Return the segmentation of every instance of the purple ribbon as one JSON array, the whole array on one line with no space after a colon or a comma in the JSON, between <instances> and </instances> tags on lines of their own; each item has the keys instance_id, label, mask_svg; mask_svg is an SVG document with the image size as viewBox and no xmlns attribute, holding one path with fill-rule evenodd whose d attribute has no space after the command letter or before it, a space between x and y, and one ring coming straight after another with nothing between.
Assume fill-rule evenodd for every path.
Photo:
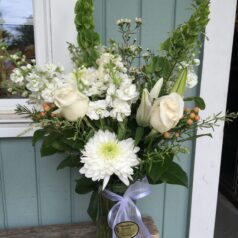
<instances>
[{"instance_id":1,"label":"purple ribbon","mask_svg":"<svg viewBox=\"0 0 238 238\"><path fill-rule=\"evenodd\" d=\"M113 206L109 212L108 217L108 223L111 228L113 232L113 234L112 238L116 238L116 235L114 229L117 224L122 222L129 221L135 222L139 227L139 233L134 237L139 238L151 238L151 235L147 228L143 223L141 214L134 202L135 201L144 197L148 196L151 192L151 188L146 177L143 180L135 182L135 183L129 186L124 195L125 196L121 196L112 192L108 190L104 190L104 196L109 199L117 203Z\"/></svg>"}]
</instances>

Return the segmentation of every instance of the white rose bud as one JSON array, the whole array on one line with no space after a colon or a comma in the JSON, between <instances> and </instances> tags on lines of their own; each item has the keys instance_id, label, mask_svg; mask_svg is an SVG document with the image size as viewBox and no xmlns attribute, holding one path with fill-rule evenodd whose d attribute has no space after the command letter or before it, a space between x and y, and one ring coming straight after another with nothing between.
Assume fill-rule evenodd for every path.
<instances>
[{"instance_id":1,"label":"white rose bud","mask_svg":"<svg viewBox=\"0 0 238 238\"><path fill-rule=\"evenodd\" d=\"M142 95L142 97L140 105L137 111L136 118L137 124L144 127L149 126L150 120L150 112L152 104L151 105L151 100L150 95L147 89L144 89Z\"/></svg>"},{"instance_id":2,"label":"white rose bud","mask_svg":"<svg viewBox=\"0 0 238 238\"><path fill-rule=\"evenodd\" d=\"M56 106L60 108L61 112L67 120L72 121L76 121L80 118L84 117L86 114L88 110L89 101L88 97L81 93L76 89L73 88L69 86L66 86L55 91L54 96L54 102Z\"/></svg>"},{"instance_id":3,"label":"white rose bud","mask_svg":"<svg viewBox=\"0 0 238 238\"><path fill-rule=\"evenodd\" d=\"M170 94L159 98L155 101L151 109L150 123L153 128L157 131L161 133L168 131L176 126L181 118L183 117L184 103L183 98L177 93L174 92Z\"/></svg>"}]
</instances>

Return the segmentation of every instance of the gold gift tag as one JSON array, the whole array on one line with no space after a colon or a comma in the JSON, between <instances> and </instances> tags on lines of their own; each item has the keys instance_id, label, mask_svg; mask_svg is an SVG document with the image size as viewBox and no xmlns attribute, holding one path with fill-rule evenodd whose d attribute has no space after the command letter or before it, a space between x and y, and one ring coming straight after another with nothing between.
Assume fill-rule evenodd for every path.
<instances>
[{"instance_id":1,"label":"gold gift tag","mask_svg":"<svg viewBox=\"0 0 238 238\"><path fill-rule=\"evenodd\" d=\"M125 222L118 223L115 227L115 229L114 229L116 234L118 238L132 238L136 236L139 232L139 228L138 224L134 223L136 222L129 221L125 221Z\"/></svg>"}]
</instances>

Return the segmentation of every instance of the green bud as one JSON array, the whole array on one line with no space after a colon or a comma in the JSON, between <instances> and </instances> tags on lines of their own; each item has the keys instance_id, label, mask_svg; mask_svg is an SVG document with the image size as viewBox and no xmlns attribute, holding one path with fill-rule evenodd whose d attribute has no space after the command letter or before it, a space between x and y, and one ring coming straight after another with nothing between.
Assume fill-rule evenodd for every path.
<instances>
[{"instance_id":1,"label":"green bud","mask_svg":"<svg viewBox=\"0 0 238 238\"><path fill-rule=\"evenodd\" d=\"M144 89L142 95L142 97L141 102L137 111L136 118L137 124L144 127L149 126L150 122L150 112L152 104L150 95L147 89Z\"/></svg>"},{"instance_id":2,"label":"green bud","mask_svg":"<svg viewBox=\"0 0 238 238\"><path fill-rule=\"evenodd\" d=\"M171 90L171 94L173 92L179 93L178 94L181 96L185 95L184 94L185 89L187 80L187 68L184 68L182 72L176 81Z\"/></svg>"}]
</instances>

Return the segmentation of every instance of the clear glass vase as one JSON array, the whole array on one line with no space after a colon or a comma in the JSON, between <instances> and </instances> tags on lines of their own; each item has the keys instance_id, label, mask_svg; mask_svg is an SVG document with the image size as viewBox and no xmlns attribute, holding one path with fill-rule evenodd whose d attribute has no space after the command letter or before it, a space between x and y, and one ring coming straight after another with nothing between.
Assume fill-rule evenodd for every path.
<instances>
[{"instance_id":1,"label":"clear glass vase","mask_svg":"<svg viewBox=\"0 0 238 238\"><path fill-rule=\"evenodd\" d=\"M98 199L99 205L99 212L97 222L97 238L112 238L112 229L109 227L107 217L108 219L108 213L115 203L115 202L112 201L103 196L103 192L99 192L99 201ZM123 195L127 188L124 184L117 184L115 185L108 189L116 194Z\"/></svg>"}]
</instances>

